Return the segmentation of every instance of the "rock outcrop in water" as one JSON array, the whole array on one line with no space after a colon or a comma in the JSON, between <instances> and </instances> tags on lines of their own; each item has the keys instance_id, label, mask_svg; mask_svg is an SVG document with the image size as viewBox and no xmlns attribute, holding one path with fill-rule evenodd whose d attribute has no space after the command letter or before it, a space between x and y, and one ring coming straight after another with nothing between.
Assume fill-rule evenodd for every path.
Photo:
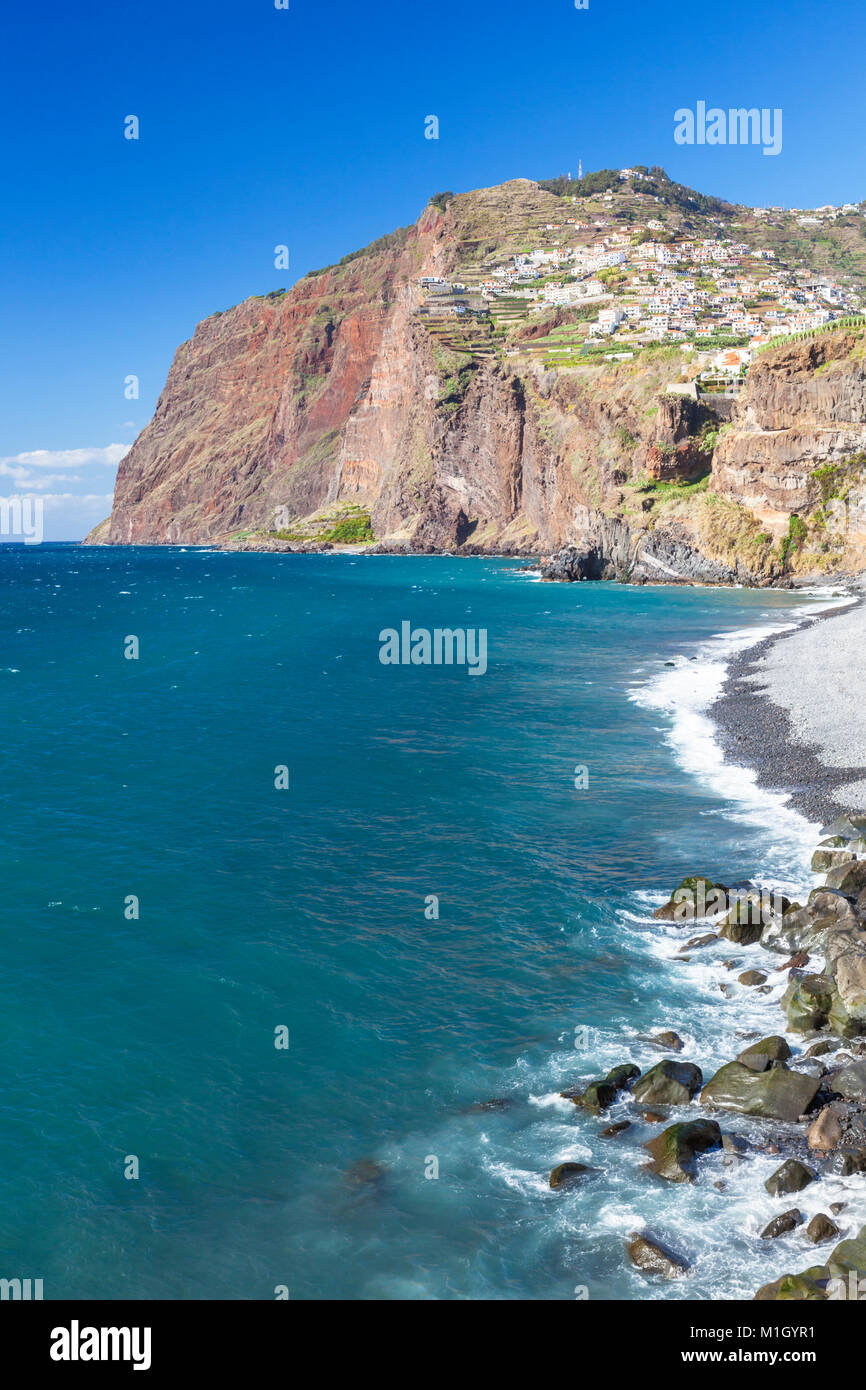
<instances>
[{"instance_id":1,"label":"rock outcrop in water","mask_svg":"<svg viewBox=\"0 0 866 1390\"><path fill-rule=\"evenodd\" d=\"M822 847L845 853L825 870L834 883L814 890L806 907L753 888L727 889L701 874L685 878L654 918L689 930L694 921L708 919L710 902L724 919L755 918L754 905L759 903L766 920L761 931L735 943L740 950L778 952L790 982L782 1000L789 1035L740 1034L751 1041L704 1083L699 1067L667 1057L640 1074L633 1062L616 1067L603 1079L562 1092L580 1107L583 1125L599 1126L601 1113L617 1102L621 1119L598 1130L601 1138L619 1137L620 1146L658 1125L662 1127L639 1141L648 1156L647 1173L669 1184L708 1183L715 1158L725 1167L748 1165L760 1154L779 1156L773 1171L759 1180L768 1195L778 1201L800 1192L810 1205L825 1179L858 1181L866 1169L866 997L862 991L866 966L866 893L860 883L866 859L866 817L844 816L826 829ZM866 1233L819 1210L808 1220L799 1209L782 1210L753 1235L757 1260L761 1243L790 1241L793 1263L805 1263L810 1247L837 1242L825 1261L761 1286L755 1297L761 1301L861 1299L866 1289L866 1242ZM689 1277L689 1263L646 1234L635 1234L626 1246L626 1257L649 1278ZM790 956L797 944L806 944L827 962L821 975L806 973L806 956ZM850 1201L828 1205L834 1217L850 1208L863 1221L862 1186L853 1186ZM553 1170L552 1186L583 1176L584 1166L565 1163ZM748 1117L749 1139L721 1127L736 1116ZM680 1042L675 1033L643 1040L656 1045ZM716 890L727 898L727 910L719 908L710 895ZM725 935L711 933L707 943L727 941ZM712 1186L724 1192L725 1181L716 1179ZM724 963L733 970L741 963L735 959ZM682 912L684 899L690 900L692 910Z\"/></svg>"}]
</instances>

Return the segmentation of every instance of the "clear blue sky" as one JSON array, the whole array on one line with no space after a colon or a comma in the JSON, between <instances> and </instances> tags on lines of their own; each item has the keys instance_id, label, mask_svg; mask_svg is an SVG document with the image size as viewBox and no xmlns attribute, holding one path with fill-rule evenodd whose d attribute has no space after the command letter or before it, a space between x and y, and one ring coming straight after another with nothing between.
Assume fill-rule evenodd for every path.
<instances>
[{"instance_id":1,"label":"clear blue sky","mask_svg":"<svg viewBox=\"0 0 866 1390\"><path fill-rule=\"evenodd\" d=\"M287 12L268 0L78 0L7 7L1 94L3 143L0 495L39 490L47 499L47 537L73 539L107 513L118 455L151 416L175 349L200 319L247 296L284 285L418 215L431 193L490 185L515 176L538 177L631 163L662 164L675 179L737 201L806 206L866 197L863 83L851 73L866 47L863 0L729 0L718 6L591 0L583 11L570 0L412 3L291 0ZM707 105L783 108L785 143L775 159L755 147L676 146L674 110ZM291 271L273 270L273 247L290 246ZM141 120L140 140L123 139L123 121L131 113ZM435 113L441 122L438 142L424 139L424 118ZM124 377L140 377L141 399L124 399Z\"/></svg>"}]
</instances>

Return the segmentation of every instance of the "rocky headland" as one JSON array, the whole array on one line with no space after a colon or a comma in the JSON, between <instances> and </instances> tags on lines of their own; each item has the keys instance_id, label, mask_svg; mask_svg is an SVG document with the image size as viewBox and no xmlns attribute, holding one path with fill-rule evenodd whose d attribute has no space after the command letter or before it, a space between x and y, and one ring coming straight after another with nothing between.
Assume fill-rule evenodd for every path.
<instances>
[{"instance_id":1,"label":"rocky headland","mask_svg":"<svg viewBox=\"0 0 866 1390\"><path fill-rule=\"evenodd\" d=\"M643 340L625 353L587 342L586 308L565 306L527 315L525 300L473 300L507 257L566 235L591 241L603 233L632 246L648 197L625 182L600 203L524 178L500 186L433 198L415 222L285 289L258 295L204 320L176 354L154 415L120 465L111 516L87 537L95 545L209 545L237 549L302 551L345 546L406 553L505 554L543 560L549 579L616 578L633 582L785 584L801 574L855 572L866 563L866 513L859 504L866 482L866 359L863 327L850 326L768 346L755 357L738 392L705 392L696 387L697 344ZM689 192L667 182L652 201L673 238L721 237L730 223L751 258L762 255L768 229L747 209L714 203L712 217ZM431 277L466 286L460 315L432 317L422 287ZM601 287L611 302L614 282Z\"/></svg>"}]
</instances>

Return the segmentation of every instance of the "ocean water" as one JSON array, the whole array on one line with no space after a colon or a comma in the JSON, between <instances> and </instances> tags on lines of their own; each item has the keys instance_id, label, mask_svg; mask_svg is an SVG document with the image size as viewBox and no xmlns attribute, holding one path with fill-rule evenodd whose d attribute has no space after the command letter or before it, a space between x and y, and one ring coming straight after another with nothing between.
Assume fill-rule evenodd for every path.
<instances>
[{"instance_id":1,"label":"ocean water","mask_svg":"<svg viewBox=\"0 0 866 1390\"><path fill-rule=\"evenodd\" d=\"M3 722L3 895L0 928L0 1276L42 1278L48 1298L270 1299L284 1285L293 1299L545 1299L745 1297L792 1262L784 1240L769 1254L756 1237L774 1209L761 1184L774 1165L769 1154L728 1169L721 1154L707 1156L694 1188L671 1187L647 1176L639 1143L657 1131L643 1124L613 1142L598 1132L628 1111L623 1101L601 1122L582 1115L557 1092L627 1059L645 1067L663 1056L643 1039L647 1031L675 1027L706 1072L732 1055L737 1032L779 1030L778 995L719 991L731 945L676 961L683 930L651 921L650 911L687 872L804 891L815 828L721 761L706 712L732 651L812 610L820 599L781 592L545 585L509 560L231 554L197 550L0 546L0 705ZM381 665L378 634L406 619L416 627L486 628L489 669ZM646 1225L681 1250L694 1268L676 1284L655 1286L627 1267L625 1237ZM574 1157L597 1169L581 1188L556 1194L547 1185L552 1164ZM140 641L139 660L124 659L127 637ZM274 787L279 765L290 769L289 789ZM575 767L587 767L589 787L575 788ZM289 1049L274 1047L278 1028L289 1029Z\"/></svg>"}]
</instances>

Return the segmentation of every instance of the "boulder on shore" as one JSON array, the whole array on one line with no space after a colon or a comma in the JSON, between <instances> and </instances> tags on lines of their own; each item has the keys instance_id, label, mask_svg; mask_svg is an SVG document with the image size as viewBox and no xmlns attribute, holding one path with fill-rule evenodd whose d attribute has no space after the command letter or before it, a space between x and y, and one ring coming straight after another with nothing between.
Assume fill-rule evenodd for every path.
<instances>
[{"instance_id":1,"label":"boulder on shore","mask_svg":"<svg viewBox=\"0 0 866 1390\"><path fill-rule=\"evenodd\" d=\"M791 1058L791 1050L785 1039L778 1035L773 1035L751 1045L738 1055L738 1062L756 1072L766 1072L774 1062L784 1062Z\"/></svg>"},{"instance_id":2,"label":"boulder on shore","mask_svg":"<svg viewBox=\"0 0 866 1390\"><path fill-rule=\"evenodd\" d=\"M721 1068L703 1088L701 1102L704 1106L735 1110L743 1114L794 1123L805 1113L820 1089L821 1080L799 1073L790 1071L782 1064L763 1072L757 1072L739 1062L731 1062Z\"/></svg>"},{"instance_id":3,"label":"boulder on shore","mask_svg":"<svg viewBox=\"0 0 866 1390\"><path fill-rule=\"evenodd\" d=\"M840 1232L839 1228L831 1218L823 1213L818 1213L812 1218L806 1229L806 1236L814 1244L824 1243L839 1236Z\"/></svg>"},{"instance_id":4,"label":"boulder on shore","mask_svg":"<svg viewBox=\"0 0 866 1390\"><path fill-rule=\"evenodd\" d=\"M863 1226L856 1237L841 1242L833 1251L827 1261L827 1267L831 1278L844 1280L846 1284L852 1271L860 1281L866 1279L866 1226Z\"/></svg>"},{"instance_id":5,"label":"boulder on shore","mask_svg":"<svg viewBox=\"0 0 866 1390\"><path fill-rule=\"evenodd\" d=\"M666 1278L676 1278L687 1272L690 1267L688 1263L683 1257L676 1254L648 1235L633 1234L627 1246L628 1255L634 1265L646 1274L659 1274Z\"/></svg>"},{"instance_id":6,"label":"boulder on shore","mask_svg":"<svg viewBox=\"0 0 866 1390\"><path fill-rule=\"evenodd\" d=\"M808 1141L811 1149L826 1153L836 1149L841 1142L843 1133L840 1117L833 1106L826 1106L820 1113L809 1131Z\"/></svg>"},{"instance_id":7,"label":"boulder on shore","mask_svg":"<svg viewBox=\"0 0 866 1390\"><path fill-rule=\"evenodd\" d=\"M675 1124L666 1129L662 1134L644 1144L651 1158L649 1165L651 1171L665 1180L675 1182L694 1182L696 1174L696 1155L721 1146L722 1138L720 1128L715 1121L699 1120Z\"/></svg>"},{"instance_id":8,"label":"boulder on shore","mask_svg":"<svg viewBox=\"0 0 866 1390\"><path fill-rule=\"evenodd\" d=\"M848 897L855 898L866 885L866 860L856 860L852 862L840 864L828 870L826 878L826 887L837 889Z\"/></svg>"},{"instance_id":9,"label":"boulder on shore","mask_svg":"<svg viewBox=\"0 0 866 1390\"><path fill-rule=\"evenodd\" d=\"M847 1100L862 1103L866 1102L866 1060L852 1064L835 1073L830 1080L830 1086L833 1091Z\"/></svg>"},{"instance_id":10,"label":"boulder on shore","mask_svg":"<svg viewBox=\"0 0 866 1390\"><path fill-rule=\"evenodd\" d=\"M803 1220L801 1212L797 1209L792 1209L773 1218L761 1233L760 1239L765 1240L776 1239L784 1235L788 1234L802 1224Z\"/></svg>"},{"instance_id":11,"label":"boulder on shore","mask_svg":"<svg viewBox=\"0 0 866 1390\"><path fill-rule=\"evenodd\" d=\"M668 1106L688 1104L702 1085L702 1072L696 1065L666 1058L654 1066L637 1081L633 1089L634 1098L643 1104Z\"/></svg>"},{"instance_id":12,"label":"boulder on shore","mask_svg":"<svg viewBox=\"0 0 866 1390\"><path fill-rule=\"evenodd\" d=\"M707 877L698 875L685 878L672 893L668 902L654 912L654 918L658 920L685 922L716 915L727 910L728 904L728 890L724 885L715 883Z\"/></svg>"},{"instance_id":13,"label":"boulder on shore","mask_svg":"<svg viewBox=\"0 0 866 1390\"><path fill-rule=\"evenodd\" d=\"M789 1030L798 1033L810 1033L818 1030L828 1023L834 1000L834 982L826 976L811 974L791 981L781 1001L781 1006L785 1010Z\"/></svg>"},{"instance_id":14,"label":"boulder on shore","mask_svg":"<svg viewBox=\"0 0 866 1390\"><path fill-rule=\"evenodd\" d=\"M789 1159L764 1183L765 1187L771 1196L782 1196L801 1191L807 1186L816 1180L817 1175L797 1159Z\"/></svg>"}]
</instances>

